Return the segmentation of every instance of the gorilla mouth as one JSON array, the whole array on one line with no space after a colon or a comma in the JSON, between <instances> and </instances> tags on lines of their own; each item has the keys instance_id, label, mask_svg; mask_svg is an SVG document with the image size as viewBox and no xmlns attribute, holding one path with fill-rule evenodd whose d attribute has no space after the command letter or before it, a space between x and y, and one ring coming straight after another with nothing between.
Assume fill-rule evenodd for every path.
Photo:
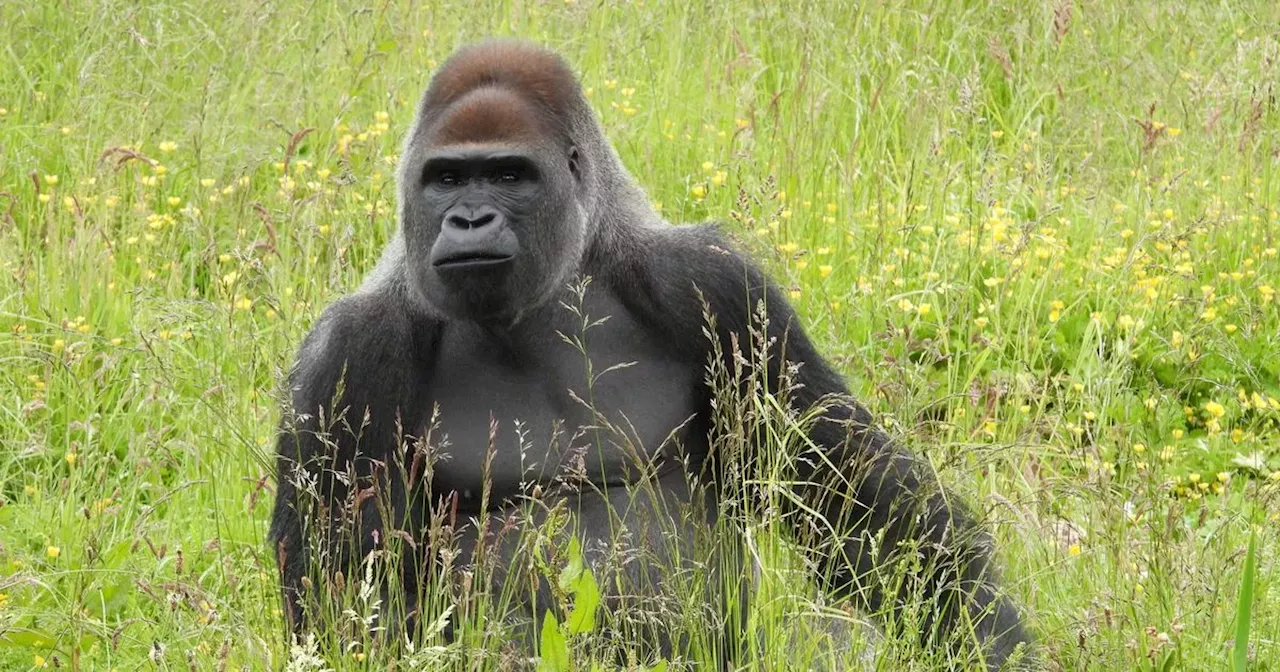
<instances>
[{"instance_id":1,"label":"gorilla mouth","mask_svg":"<svg viewBox=\"0 0 1280 672\"><path fill-rule=\"evenodd\" d=\"M498 266L513 260L515 255L484 251L478 251L466 252L460 251L448 256L433 260L432 265L438 269L455 269L460 270Z\"/></svg>"},{"instance_id":2,"label":"gorilla mouth","mask_svg":"<svg viewBox=\"0 0 1280 672\"><path fill-rule=\"evenodd\" d=\"M498 214L483 212L478 218L473 211L468 210L442 223L441 229L432 245L428 256L429 262L436 271L458 277L473 272L483 272L487 275L507 268L521 250L519 242L514 232Z\"/></svg>"}]
</instances>

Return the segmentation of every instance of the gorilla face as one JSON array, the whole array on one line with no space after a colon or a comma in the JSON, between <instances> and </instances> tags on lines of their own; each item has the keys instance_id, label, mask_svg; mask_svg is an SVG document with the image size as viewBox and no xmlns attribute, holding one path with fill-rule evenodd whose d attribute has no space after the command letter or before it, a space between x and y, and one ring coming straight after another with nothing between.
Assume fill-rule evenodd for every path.
<instances>
[{"instance_id":1,"label":"gorilla face","mask_svg":"<svg viewBox=\"0 0 1280 672\"><path fill-rule=\"evenodd\" d=\"M585 222L577 194L580 186L577 149L558 139L541 124L536 109L512 93L493 89L462 98L434 117L426 110L406 153L402 179L403 221L410 287L430 308L450 318L490 323L514 323L561 288L576 269L585 243Z\"/></svg>"}]
</instances>

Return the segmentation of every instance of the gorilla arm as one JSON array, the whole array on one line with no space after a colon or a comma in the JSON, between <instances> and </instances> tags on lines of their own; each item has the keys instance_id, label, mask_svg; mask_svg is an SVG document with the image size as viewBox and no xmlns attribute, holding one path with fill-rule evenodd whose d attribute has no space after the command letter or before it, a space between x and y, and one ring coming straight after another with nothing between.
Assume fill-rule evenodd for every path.
<instances>
[{"instance_id":1,"label":"gorilla arm","mask_svg":"<svg viewBox=\"0 0 1280 672\"><path fill-rule=\"evenodd\" d=\"M289 379L291 407L284 412L278 437L277 464L278 492L269 536L277 557L289 626L296 633L314 625L318 603L307 582L340 570L349 573L368 553L382 546L389 532L382 519L389 514L391 530L403 529L408 503L400 447L415 418L416 389L410 384L412 367L420 353L434 351L416 347L416 341L432 337L433 329L413 329L402 302L380 294L355 294L328 307L304 341ZM411 588L419 577L412 573L422 564L409 557L404 564L404 581ZM323 573L311 571L312 559L324 569Z\"/></svg>"},{"instance_id":2,"label":"gorilla arm","mask_svg":"<svg viewBox=\"0 0 1280 672\"><path fill-rule=\"evenodd\" d=\"M971 647L970 631L979 639L987 665L998 668L1020 642L1030 642L1014 605L994 589L995 574L988 539L964 507L941 489L927 467L875 428L870 413L850 398L843 381L812 345L782 294L751 261L736 252L712 226L700 226L646 231L642 268L630 267L630 295L640 297L634 308L678 344L706 343L703 301L715 321L717 338L729 371L733 371L732 340L736 341L746 357L754 346L749 332L761 301L766 306L769 347L765 384L777 392L786 363L799 364L791 380L790 403L800 413L816 406L823 410L808 431L809 447L799 457L795 474L799 503L786 513L823 569L822 581L830 591L854 595L866 610L880 614L886 606L898 614L910 600L926 600L921 640L955 649ZM892 566L905 550L918 554L920 562ZM876 580L876 568L889 566L888 581ZM893 575L898 570L907 573L903 581Z\"/></svg>"}]
</instances>

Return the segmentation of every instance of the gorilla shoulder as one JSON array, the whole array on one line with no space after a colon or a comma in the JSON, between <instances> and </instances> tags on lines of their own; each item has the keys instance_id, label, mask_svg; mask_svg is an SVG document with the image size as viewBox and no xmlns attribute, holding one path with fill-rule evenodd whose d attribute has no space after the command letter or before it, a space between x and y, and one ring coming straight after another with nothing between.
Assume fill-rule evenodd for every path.
<instances>
[{"instance_id":1,"label":"gorilla shoulder","mask_svg":"<svg viewBox=\"0 0 1280 672\"><path fill-rule=\"evenodd\" d=\"M298 352L296 363L290 377L294 410L298 413L316 413L318 407L329 408L340 387L345 398L342 405L333 408L353 407L362 411L368 408L385 409L374 402L379 398L394 398L412 388L406 365L420 361L423 355L430 352L430 328L414 329L414 321L430 322L425 318L411 316L404 299L385 291L363 291L346 296L327 307L308 334Z\"/></svg>"},{"instance_id":2,"label":"gorilla shoulder","mask_svg":"<svg viewBox=\"0 0 1280 672\"><path fill-rule=\"evenodd\" d=\"M611 258L594 260L589 267L606 275L629 309L656 334L693 347L695 364L705 365L710 344L704 334L708 315L717 320L717 334L726 337L732 333L746 334L752 316L763 300L767 307L769 321L783 331L792 326L795 313L757 263L715 221L691 225L671 225L630 229L628 233L635 237L616 246ZM798 337L803 338L803 332L796 323ZM722 338L722 346L729 345L727 338Z\"/></svg>"}]
</instances>

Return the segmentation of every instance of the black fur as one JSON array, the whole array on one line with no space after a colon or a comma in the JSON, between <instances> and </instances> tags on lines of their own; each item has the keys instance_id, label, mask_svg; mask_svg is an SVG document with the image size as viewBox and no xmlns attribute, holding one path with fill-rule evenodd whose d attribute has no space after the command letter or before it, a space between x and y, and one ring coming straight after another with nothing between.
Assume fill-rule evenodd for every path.
<instances>
[{"instance_id":1,"label":"black fur","mask_svg":"<svg viewBox=\"0 0 1280 672\"><path fill-rule=\"evenodd\" d=\"M825 409L808 434L813 446L796 464L800 505L784 512L823 568L823 583L834 592L853 595L867 609L898 608L918 593L933 601L935 617L919 636L926 642L953 647L952 634L972 626L993 669L1000 666L1019 644L1031 641L1014 606L995 591L988 540L963 507L944 495L927 471L875 429L869 412L849 399L844 382L812 345L780 291L712 226L673 227L659 219L612 153L568 69L555 55L521 43L495 42L468 48L446 63L428 91L405 152L401 175L401 232L364 288L328 307L305 341L290 379L292 399L280 432L277 500L271 531L291 626L305 629L317 592L303 581L316 561L326 576L346 572L400 529L408 533L402 583L409 593L430 577L430 543L421 536L431 503L422 492L448 497L465 514L501 515L534 484L549 491L566 483L566 470L589 486L567 495L582 537L607 539L647 505L617 495L621 486L656 482L660 505L697 503L695 479L663 467L680 456L695 474L718 468L707 438L711 400L705 369L714 345L705 335L704 307L714 317L717 348L732 370L734 345L749 349L756 307L766 305L771 348L765 378L776 392L788 367L796 364L792 406ZM503 234L518 241L518 254L508 268L447 276L428 260L449 215L462 201L497 207ZM442 148L461 151L464 166L480 166L485 151L517 151L537 162L538 180L516 192L480 179L441 191L424 182L425 162ZM912 543L922 568L894 594L884 595L873 569L899 554L900 543ZM422 476L413 439L423 436L437 406L450 457ZM623 363L588 386L585 359L564 337L578 333L583 318L564 305L609 319L587 331L583 343L596 371ZM522 449L511 424L519 419L534 450ZM592 279L580 296L565 285L582 276ZM625 439L601 427L612 423L630 428ZM504 121L519 106L528 124ZM488 488L488 511L481 513L477 494ZM589 396L596 412L579 402Z\"/></svg>"}]
</instances>

